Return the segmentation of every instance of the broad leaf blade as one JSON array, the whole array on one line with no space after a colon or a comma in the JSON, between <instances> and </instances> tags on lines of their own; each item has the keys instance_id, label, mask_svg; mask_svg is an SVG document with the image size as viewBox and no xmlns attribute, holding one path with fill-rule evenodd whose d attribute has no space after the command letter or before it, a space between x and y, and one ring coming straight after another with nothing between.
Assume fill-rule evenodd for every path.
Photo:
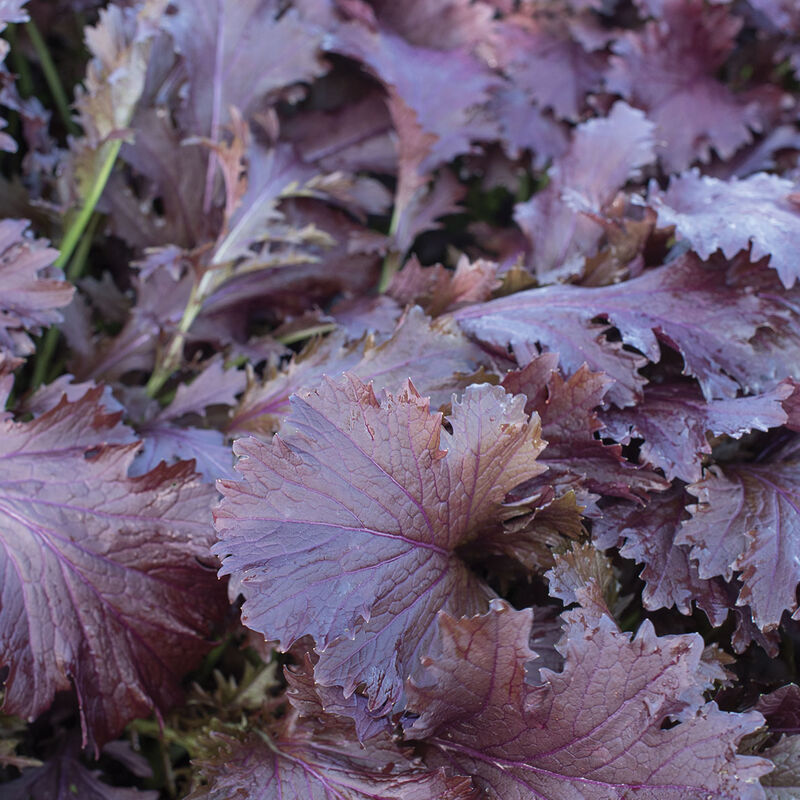
<instances>
[{"instance_id":1,"label":"broad leaf blade","mask_svg":"<svg viewBox=\"0 0 800 800\"><path fill-rule=\"evenodd\" d=\"M313 635L320 658L315 671L318 683L343 686L347 696L363 682L373 711L399 700L404 679L415 669L420 652L433 639L435 614L441 607L462 615L483 609L492 593L453 552L458 546L499 524L499 511L507 491L544 470L535 461L542 448L537 417L528 422L521 397L511 399L500 387L470 386L449 419L452 434L443 429L441 415L432 413L410 384L397 396L386 394L381 400L355 376L347 375L337 383L326 381L319 389L295 398L285 430L269 446L250 438L236 442L242 482L219 482L224 498L215 515L221 542L213 548L223 559L223 573L232 574L246 596L242 617L247 625L287 648L304 635Z\"/></svg>"},{"instance_id":2,"label":"broad leaf blade","mask_svg":"<svg viewBox=\"0 0 800 800\"><path fill-rule=\"evenodd\" d=\"M213 535L209 513L214 491L194 478L191 463L159 468L132 480L126 473L138 445L105 445L116 437L117 415L107 415L100 403L103 389L92 390L74 403L64 399L57 407L28 423L5 422L0 457L0 566L4 575L0 621L0 638L8 671L4 710L32 718L49 706L56 691L76 687L85 737L96 747L114 737L131 718L148 715L154 707L166 707L179 699L182 673L205 652L207 627L225 607L212 571L201 566Z\"/></svg>"},{"instance_id":3,"label":"broad leaf blade","mask_svg":"<svg viewBox=\"0 0 800 800\"><path fill-rule=\"evenodd\" d=\"M640 397L644 380L636 371L645 361L604 337L612 324L619 330L624 344L634 347L654 363L660 361L660 341L678 350L684 358L684 373L696 376L707 398L733 397L741 386L756 392L777 382L778 361L763 354L753 341L761 327L780 326L788 315L781 302L765 292L763 297L729 285L723 270L686 256L621 284L596 288L556 286L528 290L456 311L453 316L467 333L498 348L512 347L517 361L524 366L538 354L537 346L559 353L562 368L572 374L585 362L593 372L604 372L617 382L609 389L609 399L622 406L634 404ZM595 317L609 320L606 325L595 323Z\"/></svg>"},{"instance_id":4,"label":"broad leaf blade","mask_svg":"<svg viewBox=\"0 0 800 800\"><path fill-rule=\"evenodd\" d=\"M754 730L763 718L758 714L724 714L713 703L703 704L702 639L697 635L657 637L647 621L632 641L606 617L588 627L576 620L561 645L566 661L562 673L541 670L541 685L527 685L524 666L534 655L528 648L531 611L516 612L498 600L487 615L459 620L441 614L442 654L425 660L424 685L409 685L410 708L421 715L406 727L406 736L426 740L428 764L445 764L471 775L488 797L506 800L616 800L623 796L653 800L683 800L703 796L764 800L758 777L770 768L762 759L736 756L736 745L743 735ZM680 722L667 730L661 726L667 717Z\"/></svg>"}]
</instances>

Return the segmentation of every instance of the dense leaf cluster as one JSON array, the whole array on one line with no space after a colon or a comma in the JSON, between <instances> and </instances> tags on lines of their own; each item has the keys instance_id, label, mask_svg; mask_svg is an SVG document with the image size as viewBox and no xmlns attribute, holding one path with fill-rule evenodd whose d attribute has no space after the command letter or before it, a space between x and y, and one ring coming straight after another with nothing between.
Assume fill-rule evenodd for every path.
<instances>
[{"instance_id":1,"label":"dense leaf cluster","mask_svg":"<svg viewBox=\"0 0 800 800\"><path fill-rule=\"evenodd\" d=\"M524 800L779 800L800 796L800 603L800 6L791 0L475 0L8 0L1 2L0 387L0 796L14 800L273 799Z\"/></svg>"}]
</instances>

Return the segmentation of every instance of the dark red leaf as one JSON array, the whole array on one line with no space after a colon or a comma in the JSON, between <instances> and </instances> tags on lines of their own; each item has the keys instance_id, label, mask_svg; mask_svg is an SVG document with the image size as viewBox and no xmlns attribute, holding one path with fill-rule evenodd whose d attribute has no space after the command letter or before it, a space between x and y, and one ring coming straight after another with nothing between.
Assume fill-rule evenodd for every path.
<instances>
[{"instance_id":1,"label":"dark red leaf","mask_svg":"<svg viewBox=\"0 0 800 800\"><path fill-rule=\"evenodd\" d=\"M117 437L119 414L108 415L101 404L102 391L99 387L73 403L64 398L54 409L27 423L4 422L0 463L0 512L4 521L0 544L0 563L3 574L0 631L4 664L10 668L5 687L5 711L32 719L49 706L56 691L76 687L85 737L96 748L119 733L127 722L173 704L181 697L180 678L209 648L204 639L211 622L225 610L224 595L211 570L203 567L213 535L209 515L214 489L197 481L190 462L159 468L132 480L126 474L138 445L107 445Z\"/></svg>"}]
</instances>

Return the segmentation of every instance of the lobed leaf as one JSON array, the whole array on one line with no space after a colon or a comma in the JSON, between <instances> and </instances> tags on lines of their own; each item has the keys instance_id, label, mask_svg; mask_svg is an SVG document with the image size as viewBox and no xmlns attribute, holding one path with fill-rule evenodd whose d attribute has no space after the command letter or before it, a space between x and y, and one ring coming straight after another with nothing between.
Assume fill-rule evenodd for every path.
<instances>
[{"instance_id":1,"label":"lobed leaf","mask_svg":"<svg viewBox=\"0 0 800 800\"><path fill-rule=\"evenodd\" d=\"M658 225L675 225L677 237L688 241L692 249L705 259L718 249L729 259L746 249L752 262L769 256L769 265L776 270L784 286L790 289L799 276L794 247L800 227L800 205L794 182L762 171L739 181L735 178L725 181L702 175L695 169L672 179L666 192L651 191L650 199L658 213Z\"/></svg>"},{"instance_id":2,"label":"lobed leaf","mask_svg":"<svg viewBox=\"0 0 800 800\"><path fill-rule=\"evenodd\" d=\"M30 223L25 220L0 220L0 348L12 356L24 356L32 354L35 346L26 332L39 333L42 328L61 321L62 317L58 309L68 305L75 290L58 271L49 270L59 252L49 247L41 240L35 239L26 232Z\"/></svg>"},{"instance_id":3,"label":"lobed leaf","mask_svg":"<svg viewBox=\"0 0 800 800\"><path fill-rule=\"evenodd\" d=\"M694 516L684 524L678 542L692 546L691 555L698 563L701 577L720 575L729 581L735 572L740 572L743 585L736 604L751 606L756 625L766 632L777 627L785 609L794 612L797 608L796 589L800 579L800 564L795 557L800 533L800 486L797 461L771 463L735 464L710 470L703 480L688 488L700 501L690 508Z\"/></svg>"},{"instance_id":4,"label":"lobed leaf","mask_svg":"<svg viewBox=\"0 0 800 800\"><path fill-rule=\"evenodd\" d=\"M427 764L446 764L471 776L486 796L506 800L615 800L622 796L663 800L710 796L758 800L765 797L757 778L770 769L763 759L736 755L737 742L761 723L759 713L727 714L703 700L702 639L696 635L657 637L649 622L645 622L634 639L618 631L608 617L601 617L595 626L573 621L561 645L566 660L562 673L541 670L541 684L530 685L525 682L525 665L535 654L527 648L532 611L515 611L502 601L495 601L487 614L458 620L441 613L442 654L425 659L423 680L408 686L409 708L420 716L405 725L406 737L425 739ZM667 728L662 725L667 718L678 723Z\"/></svg>"},{"instance_id":5,"label":"lobed leaf","mask_svg":"<svg viewBox=\"0 0 800 800\"><path fill-rule=\"evenodd\" d=\"M621 284L594 288L555 286L532 289L458 310L452 314L466 333L497 348L511 347L519 364L525 366L538 354L539 348L557 352L564 370L572 374L584 363L594 372L603 372L616 381L608 390L608 398L618 406L634 405L641 397L644 380L637 370L646 362L628 348L634 347L653 363L660 361L659 341L670 346L683 355L685 373L697 378L707 399L733 397L740 387L755 392L771 386L784 376L779 351L774 358L762 352L754 340L760 328L779 330L796 316L773 294L745 293L728 283L723 269L704 264L690 254ZM626 348L605 338L610 326L616 327Z\"/></svg>"},{"instance_id":6,"label":"lobed leaf","mask_svg":"<svg viewBox=\"0 0 800 800\"><path fill-rule=\"evenodd\" d=\"M212 572L201 565L213 534L207 517L214 490L195 479L191 463L183 462L169 468L164 465L136 479L126 475L138 445L113 445L120 415L107 415L101 403L102 389L98 387L74 402L64 398L56 407L28 423L4 422L0 457L0 569L4 577L0 597L0 643L8 673L3 710L32 719L49 706L56 691L76 688L85 738L95 749L118 734L128 721L179 700L182 674L207 651L206 633L225 606Z\"/></svg>"},{"instance_id":7,"label":"lobed leaf","mask_svg":"<svg viewBox=\"0 0 800 800\"><path fill-rule=\"evenodd\" d=\"M245 597L242 620L286 650L302 636L313 635L319 657L315 677L320 684L342 686L347 697L362 683L373 712L396 704L404 683L433 639L435 615L441 607L459 615L484 609L493 592L458 557L457 548L496 527L503 500L512 488L544 470L535 460L544 446L537 417L529 421L523 410L524 398L508 396L500 387L469 386L449 418L450 434L410 383L400 394L377 398L372 389L352 374L335 383L327 379L318 389L293 398L293 412L270 446L251 438L235 443L241 482L220 481L224 499L214 514L220 541L213 549L223 560L222 574L231 574Z\"/></svg>"}]
</instances>

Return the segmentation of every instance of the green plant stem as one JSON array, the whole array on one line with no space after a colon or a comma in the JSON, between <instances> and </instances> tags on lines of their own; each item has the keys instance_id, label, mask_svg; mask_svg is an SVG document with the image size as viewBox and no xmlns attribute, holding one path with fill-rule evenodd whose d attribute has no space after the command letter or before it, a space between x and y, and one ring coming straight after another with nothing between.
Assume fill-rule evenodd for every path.
<instances>
[{"instance_id":1,"label":"green plant stem","mask_svg":"<svg viewBox=\"0 0 800 800\"><path fill-rule=\"evenodd\" d=\"M293 332L284 336L276 337L277 341L285 345L290 345L304 340L313 336L328 333L336 329L337 325L334 323L326 323L314 326Z\"/></svg>"},{"instance_id":2,"label":"green plant stem","mask_svg":"<svg viewBox=\"0 0 800 800\"><path fill-rule=\"evenodd\" d=\"M58 341L60 333L57 328L51 327L45 333L38 347L32 380L32 387L36 388L52 377L49 373L49 369ZM68 280L74 283L81 277L85 269L92 242L101 216L94 214L91 219L86 229L85 235L81 238L74 257L70 263L65 273Z\"/></svg>"},{"instance_id":3,"label":"green plant stem","mask_svg":"<svg viewBox=\"0 0 800 800\"><path fill-rule=\"evenodd\" d=\"M25 29L37 54L45 79L58 111L68 132L75 136L80 135L80 130L72 118L66 93L59 77L58 71L52 58L48 47L34 21L32 19L25 23Z\"/></svg>"},{"instance_id":4,"label":"green plant stem","mask_svg":"<svg viewBox=\"0 0 800 800\"><path fill-rule=\"evenodd\" d=\"M22 97L30 97L34 92L34 85L32 75L28 61L20 51L18 46L17 25L9 25L5 33L7 39L11 47L11 61L15 72L17 76L17 86Z\"/></svg>"},{"instance_id":5,"label":"green plant stem","mask_svg":"<svg viewBox=\"0 0 800 800\"><path fill-rule=\"evenodd\" d=\"M194 285L188 302L178 327L167 348L165 356L159 361L146 386L147 395L154 398L180 364L187 333L198 316L203 304L202 281Z\"/></svg>"},{"instance_id":6,"label":"green plant stem","mask_svg":"<svg viewBox=\"0 0 800 800\"><path fill-rule=\"evenodd\" d=\"M383 261L381 274L378 285L378 291L381 295L386 292L390 284L393 277L399 269L402 257L401 253L395 250L391 250L386 256ZM390 239L394 238L397 232L399 225L401 213L399 207L395 205L389 229L389 235Z\"/></svg>"},{"instance_id":7,"label":"green plant stem","mask_svg":"<svg viewBox=\"0 0 800 800\"><path fill-rule=\"evenodd\" d=\"M63 268L69 261L88 225L111 174L122 144L122 139L115 139L109 143L109 148L100 170L79 213L69 226L62 242L59 256L54 263L57 267Z\"/></svg>"},{"instance_id":8,"label":"green plant stem","mask_svg":"<svg viewBox=\"0 0 800 800\"><path fill-rule=\"evenodd\" d=\"M84 273L88 259L88 255L100 220L100 215L94 213L85 234L81 239L74 256L66 269L66 278L74 284ZM40 346L42 354L42 359L46 373L41 376L41 382L49 382L58 376L53 373L53 367L58 368L57 364L51 366L51 362L60 334L57 328L51 327L46 332Z\"/></svg>"},{"instance_id":9,"label":"green plant stem","mask_svg":"<svg viewBox=\"0 0 800 800\"><path fill-rule=\"evenodd\" d=\"M66 278L73 283L82 277L85 271L89 253L101 218L101 214L95 213L92 216L87 226L85 233L81 238L74 255L65 272Z\"/></svg>"},{"instance_id":10,"label":"green plant stem","mask_svg":"<svg viewBox=\"0 0 800 800\"><path fill-rule=\"evenodd\" d=\"M118 139L111 142L100 170L80 211L70 224L62 241L59 256L54 262L54 266L64 269L86 233L87 241L84 246L87 254L92 239L87 232L96 207L113 169L122 141ZM31 388L36 389L43 383L48 373L48 368L57 344L59 333L57 329L49 329L38 348L32 376ZM79 266L68 271L66 276L72 280L77 278L85 263L85 254L83 260L77 259Z\"/></svg>"}]
</instances>

